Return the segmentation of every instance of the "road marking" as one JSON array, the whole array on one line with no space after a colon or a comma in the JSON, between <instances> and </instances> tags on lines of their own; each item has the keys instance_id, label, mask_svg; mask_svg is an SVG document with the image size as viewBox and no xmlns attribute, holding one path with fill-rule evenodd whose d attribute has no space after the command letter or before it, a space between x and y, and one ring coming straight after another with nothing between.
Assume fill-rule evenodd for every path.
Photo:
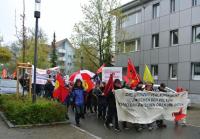
<instances>
[{"instance_id":1,"label":"road marking","mask_svg":"<svg viewBox=\"0 0 200 139\"><path fill-rule=\"evenodd\" d=\"M90 136L95 138L96 139L102 139L102 138L95 135L83 129L78 127L73 124L70 124L71 126L81 131L82 132L87 134L90 135Z\"/></svg>"},{"instance_id":2,"label":"road marking","mask_svg":"<svg viewBox=\"0 0 200 139\"><path fill-rule=\"evenodd\" d=\"M188 126L190 126L200 128L200 126L189 124L185 124Z\"/></svg>"}]
</instances>

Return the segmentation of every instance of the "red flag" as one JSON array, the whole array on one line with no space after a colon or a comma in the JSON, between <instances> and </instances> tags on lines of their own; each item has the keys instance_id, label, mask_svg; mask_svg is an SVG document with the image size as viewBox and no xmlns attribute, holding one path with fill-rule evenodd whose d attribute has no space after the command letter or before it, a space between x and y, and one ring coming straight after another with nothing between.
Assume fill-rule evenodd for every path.
<instances>
[{"instance_id":1,"label":"red flag","mask_svg":"<svg viewBox=\"0 0 200 139\"><path fill-rule=\"evenodd\" d=\"M140 81L139 75L137 73L134 65L130 59L128 59L127 72L127 78L129 79L129 83L131 87L132 88L136 86L137 86L137 85Z\"/></svg>"},{"instance_id":2,"label":"red flag","mask_svg":"<svg viewBox=\"0 0 200 139\"><path fill-rule=\"evenodd\" d=\"M179 121L185 118L186 116L187 115L182 113L182 108L180 108L179 112L174 112L172 115L176 118L173 120L178 121Z\"/></svg>"},{"instance_id":3,"label":"red flag","mask_svg":"<svg viewBox=\"0 0 200 139\"><path fill-rule=\"evenodd\" d=\"M54 98L59 99L59 101L63 103L66 98L69 94L69 91L65 88L65 84L63 79L61 75L58 73L56 76L56 81L54 90L53 95Z\"/></svg>"},{"instance_id":4,"label":"red flag","mask_svg":"<svg viewBox=\"0 0 200 139\"><path fill-rule=\"evenodd\" d=\"M113 74L110 74L109 80L108 81L105 87L104 91L104 95L107 96L112 89L114 88L113 85Z\"/></svg>"},{"instance_id":5,"label":"red flag","mask_svg":"<svg viewBox=\"0 0 200 139\"><path fill-rule=\"evenodd\" d=\"M94 84L90 79L88 80L84 80L83 82L83 86L86 92L88 93L94 88Z\"/></svg>"},{"instance_id":6,"label":"red flag","mask_svg":"<svg viewBox=\"0 0 200 139\"><path fill-rule=\"evenodd\" d=\"M2 79L6 79L7 77L7 71L5 67L2 71Z\"/></svg>"},{"instance_id":7,"label":"red flag","mask_svg":"<svg viewBox=\"0 0 200 139\"><path fill-rule=\"evenodd\" d=\"M13 78L16 78L17 74L16 70L15 70L12 75Z\"/></svg>"},{"instance_id":8,"label":"red flag","mask_svg":"<svg viewBox=\"0 0 200 139\"><path fill-rule=\"evenodd\" d=\"M105 64L103 64L97 71L96 73L98 74L102 72L102 70L105 66Z\"/></svg>"}]
</instances>

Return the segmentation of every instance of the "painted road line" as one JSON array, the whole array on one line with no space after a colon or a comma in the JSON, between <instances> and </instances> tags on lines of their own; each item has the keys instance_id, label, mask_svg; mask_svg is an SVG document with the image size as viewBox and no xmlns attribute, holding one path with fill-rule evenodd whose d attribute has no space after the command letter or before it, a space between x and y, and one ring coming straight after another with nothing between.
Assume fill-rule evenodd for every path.
<instances>
[{"instance_id":1,"label":"painted road line","mask_svg":"<svg viewBox=\"0 0 200 139\"><path fill-rule=\"evenodd\" d=\"M92 137L94 137L96 139L102 139L102 138L95 135L83 129L78 127L73 124L70 124L71 126L79 130L80 131L89 135Z\"/></svg>"}]
</instances>

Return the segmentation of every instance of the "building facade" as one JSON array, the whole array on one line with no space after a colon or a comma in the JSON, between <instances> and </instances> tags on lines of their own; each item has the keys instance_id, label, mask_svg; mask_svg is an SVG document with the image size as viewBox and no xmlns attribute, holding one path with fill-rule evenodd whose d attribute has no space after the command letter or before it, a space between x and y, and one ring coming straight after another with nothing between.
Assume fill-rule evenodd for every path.
<instances>
[{"instance_id":1,"label":"building facade","mask_svg":"<svg viewBox=\"0 0 200 139\"><path fill-rule=\"evenodd\" d=\"M63 74L68 75L72 74L75 70L74 60L75 58L75 49L67 38L65 39L64 39L60 41L56 42L56 47L57 51L58 61L57 63L60 69Z\"/></svg>"},{"instance_id":2,"label":"building facade","mask_svg":"<svg viewBox=\"0 0 200 139\"><path fill-rule=\"evenodd\" d=\"M132 58L137 70L142 77L144 69L144 64L147 64L158 84L162 82L166 83L170 88L174 89L178 86L180 86L188 89L191 97L196 98L196 96L200 96L200 30L200 0L134 0L118 8L122 13L121 18L118 18L116 22L116 53L115 66L124 66L124 70L126 70L127 62L128 58Z\"/></svg>"}]
</instances>

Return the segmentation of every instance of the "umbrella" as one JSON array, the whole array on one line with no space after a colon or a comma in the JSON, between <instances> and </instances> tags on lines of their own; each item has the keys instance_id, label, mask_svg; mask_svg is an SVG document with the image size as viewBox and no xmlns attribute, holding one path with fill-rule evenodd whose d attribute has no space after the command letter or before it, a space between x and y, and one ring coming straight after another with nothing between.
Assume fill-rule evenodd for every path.
<instances>
[{"instance_id":1,"label":"umbrella","mask_svg":"<svg viewBox=\"0 0 200 139\"><path fill-rule=\"evenodd\" d=\"M72 74L69 79L70 82L74 82L78 79L79 79L83 81L83 86L86 91L89 92L94 88L94 84L91 80L92 77L96 75L92 72L88 70L81 70L79 71L78 71Z\"/></svg>"},{"instance_id":2,"label":"umbrella","mask_svg":"<svg viewBox=\"0 0 200 139\"><path fill-rule=\"evenodd\" d=\"M72 74L69 79L70 82L75 82L77 78L78 79L79 79L83 81L84 80L91 80L91 79L95 74L92 72L88 70L82 70L78 71Z\"/></svg>"}]
</instances>

